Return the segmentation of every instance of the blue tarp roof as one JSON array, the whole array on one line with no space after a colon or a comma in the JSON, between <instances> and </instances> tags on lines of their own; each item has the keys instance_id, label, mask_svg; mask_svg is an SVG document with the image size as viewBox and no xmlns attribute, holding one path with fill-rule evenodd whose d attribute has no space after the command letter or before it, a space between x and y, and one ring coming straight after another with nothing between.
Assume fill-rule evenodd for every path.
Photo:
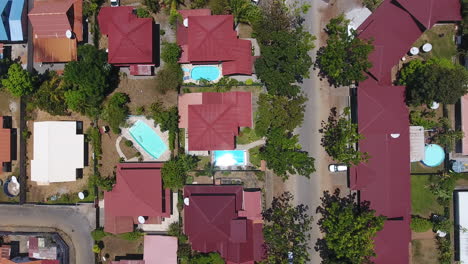
<instances>
[{"instance_id":1,"label":"blue tarp roof","mask_svg":"<svg viewBox=\"0 0 468 264\"><path fill-rule=\"evenodd\" d=\"M8 0L0 0L0 12L1 16L0 31L0 40L8 40L8 37L5 26L6 20L8 14L6 9L8 2Z\"/></svg>"},{"instance_id":2,"label":"blue tarp roof","mask_svg":"<svg viewBox=\"0 0 468 264\"><path fill-rule=\"evenodd\" d=\"M12 2L9 19L10 33L11 41L22 41L23 39L23 34L22 21L24 5L25 1L23 0L13 0ZM0 1L4 1L5 0L0 0Z\"/></svg>"}]
</instances>

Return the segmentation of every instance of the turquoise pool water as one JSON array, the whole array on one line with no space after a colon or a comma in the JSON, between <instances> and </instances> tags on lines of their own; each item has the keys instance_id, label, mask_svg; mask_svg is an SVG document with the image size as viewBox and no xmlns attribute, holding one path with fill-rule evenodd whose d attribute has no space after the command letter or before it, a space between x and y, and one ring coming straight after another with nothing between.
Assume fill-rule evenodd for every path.
<instances>
[{"instance_id":1,"label":"turquoise pool water","mask_svg":"<svg viewBox=\"0 0 468 264\"><path fill-rule=\"evenodd\" d=\"M444 149L440 146L436 144L430 144L425 146L425 159L421 162L425 165L429 167L434 167L438 166L444 161L445 157L445 153Z\"/></svg>"},{"instance_id":2,"label":"turquoise pool water","mask_svg":"<svg viewBox=\"0 0 468 264\"><path fill-rule=\"evenodd\" d=\"M231 150L227 151L214 151L214 162L215 166L225 166L246 165L246 151L242 150Z\"/></svg>"},{"instance_id":3,"label":"turquoise pool water","mask_svg":"<svg viewBox=\"0 0 468 264\"><path fill-rule=\"evenodd\" d=\"M212 81L217 79L220 75L220 71L218 67L214 66L195 66L191 71L191 78L195 80L205 79L209 81Z\"/></svg>"},{"instance_id":4,"label":"turquoise pool water","mask_svg":"<svg viewBox=\"0 0 468 264\"><path fill-rule=\"evenodd\" d=\"M158 159L168 148L161 138L156 133L152 128L142 121L138 120L129 130L130 133L134 140L150 155L156 159Z\"/></svg>"}]
</instances>

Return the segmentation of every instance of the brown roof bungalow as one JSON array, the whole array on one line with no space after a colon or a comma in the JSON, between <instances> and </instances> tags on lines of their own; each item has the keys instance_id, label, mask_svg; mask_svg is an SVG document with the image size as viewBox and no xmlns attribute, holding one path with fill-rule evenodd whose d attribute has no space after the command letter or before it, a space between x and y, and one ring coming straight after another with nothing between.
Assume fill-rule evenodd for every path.
<instances>
[{"instance_id":1,"label":"brown roof bungalow","mask_svg":"<svg viewBox=\"0 0 468 264\"><path fill-rule=\"evenodd\" d=\"M184 187L184 211L185 215L184 228L184 232L188 237L193 250L205 253L212 252L217 252L225 259L227 264L251 264L264 258L263 221L261 214L261 192L243 190L242 186L189 185Z\"/></svg>"},{"instance_id":2,"label":"brown roof bungalow","mask_svg":"<svg viewBox=\"0 0 468 264\"><path fill-rule=\"evenodd\" d=\"M104 199L105 221L104 230L109 233L118 234L134 231L134 224L141 224L140 219L144 218L146 224L160 224L164 218L171 216L171 190L162 188L161 169L164 163L122 163L117 165L116 178L116 182L112 191L104 193Z\"/></svg>"},{"instance_id":3,"label":"brown roof bungalow","mask_svg":"<svg viewBox=\"0 0 468 264\"><path fill-rule=\"evenodd\" d=\"M55 1L51 0L41 1L36 0L32 9L28 15L30 21L33 29L34 62L65 62L72 61L77 59L77 43L83 40L82 9L82 0L61 0Z\"/></svg>"},{"instance_id":4,"label":"brown roof bungalow","mask_svg":"<svg viewBox=\"0 0 468 264\"><path fill-rule=\"evenodd\" d=\"M10 172L11 170L12 154L12 146L11 142L12 140L11 117L6 117L0 116L0 166L2 170L0 171L5 172Z\"/></svg>"}]
</instances>

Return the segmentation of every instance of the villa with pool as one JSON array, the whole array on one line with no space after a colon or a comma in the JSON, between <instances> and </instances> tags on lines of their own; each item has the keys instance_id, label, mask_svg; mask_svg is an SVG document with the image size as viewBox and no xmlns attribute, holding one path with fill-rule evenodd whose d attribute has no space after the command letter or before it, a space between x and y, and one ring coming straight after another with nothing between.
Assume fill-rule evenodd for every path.
<instances>
[{"instance_id":1,"label":"villa with pool","mask_svg":"<svg viewBox=\"0 0 468 264\"><path fill-rule=\"evenodd\" d=\"M193 10L178 10L184 20L177 25L177 43L182 48L182 53L179 62L184 72L184 82L188 83L192 82L195 83L202 79L215 82L224 76L231 75L252 75L254 57L252 54L252 42L248 39L239 39L237 33L234 29L234 19L232 15L211 15L211 9L195 9Z\"/></svg>"},{"instance_id":2,"label":"villa with pool","mask_svg":"<svg viewBox=\"0 0 468 264\"><path fill-rule=\"evenodd\" d=\"M185 129L186 133L186 153L207 156L212 154L213 164L219 167L246 166L248 162L248 151L244 150L236 149L235 138L239 133L239 127L252 127L252 96L250 92L228 92L222 93L206 92L204 93L188 93L179 95L178 104L180 118L179 121L179 127Z\"/></svg>"}]
</instances>

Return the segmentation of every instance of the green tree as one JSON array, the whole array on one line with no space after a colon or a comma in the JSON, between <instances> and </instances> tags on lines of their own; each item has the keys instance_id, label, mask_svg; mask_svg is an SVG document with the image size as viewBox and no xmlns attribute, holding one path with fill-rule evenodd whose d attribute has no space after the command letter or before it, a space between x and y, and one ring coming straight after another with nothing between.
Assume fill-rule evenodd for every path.
<instances>
[{"instance_id":1,"label":"green tree","mask_svg":"<svg viewBox=\"0 0 468 264\"><path fill-rule=\"evenodd\" d=\"M338 115L336 108L332 108L327 122L322 121L322 127L319 131L322 135L321 143L328 155L338 162L344 163L348 165L357 165L362 162L366 162L369 157L368 153L359 151L354 147L364 137L357 132L357 124L353 124L348 118L350 112L350 108L345 108L343 114Z\"/></svg>"},{"instance_id":2,"label":"green tree","mask_svg":"<svg viewBox=\"0 0 468 264\"><path fill-rule=\"evenodd\" d=\"M268 168L272 169L274 172L284 180L288 179L290 174L298 174L309 178L311 173L315 172L314 162L314 158L308 156L307 152L301 150L301 147L298 143L298 136L286 132L280 128L273 128L268 132L265 146L260 149L260 158L266 161Z\"/></svg>"},{"instance_id":3,"label":"green tree","mask_svg":"<svg viewBox=\"0 0 468 264\"><path fill-rule=\"evenodd\" d=\"M322 202L316 211L321 214L318 224L322 233L324 234L323 238L319 238L316 243L315 250L320 252L322 259L322 263L372 263L370 258L376 255L374 251L374 238L377 232L383 229L384 222L386 218L383 216L377 216L375 210L370 209L370 204L368 201L356 202L356 194L352 194L342 197L340 195L340 190L336 189L333 195L326 191L321 199Z\"/></svg>"},{"instance_id":4,"label":"green tree","mask_svg":"<svg viewBox=\"0 0 468 264\"><path fill-rule=\"evenodd\" d=\"M209 0L209 5L213 15L220 15L227 14L228 12L228 7L229 5L228 0Z\"/></svg>"},{"instance_id":5,"label":"green tree","mask_svg":"<svg viewBox=\"0 0 468 264\"><path fill-rule=\"evenodd\" d=\"M274 197L270 208L264 210L262 214L266 223L263 229L266 255L265 263L285 263L291 251L293 258L293 263L305 263L310 260L308 250L310 249L309 245L310 237L309 231L312 229L313 218L308 215L308 205L300 204L296 206L292 205L294 196L290 193L286 192L277 197Z\"/></svg>"},{"instance_id":6,"label":"green tree","mask_svg":"<svg viewBox=\"0 0 468 264\"><path fill-rule=\"evenodd\" d=\"M172 90L177 92L179 88L182 83L183 73L182 69L181 68L178 64L165 64L161 70L156 74L156 84L157 88L160 92L164 94L168 91Z\"/></svg>"},{"instance_id":7,"label":"green tree","mask_svg":"<svg viewBox=\"0 0 468 264\"><path fill-rule=\"evenodd\" d=\"M175 142L176 136L179 132L179 121L178 108L175 106L166 109L163 105L161 101L156 101L158 102L153 103L150 108L151 114L154 120L155 120L155 124L159 124L162 132L166 132L164 131L169 131L169 141L171 151L175 148Z\"/></svg>"},{"instance_id":8,"label":"green tree","mask_svg":"<svg viewBox=\"0 0 468 264\"><path fill-rule=\"evenodd\" d=\"M102 114L102 119L108 123L113 133L118 134L120 133L120 127L125 125L125 123L129 114L129 109L127 104L130 100L127 94L123 93L116 93L111 96L104 106Z\"/></svg>"},{"instance_id":9,"label":"green tree","mask_svg":"<svg viewBox=\"0 0 468 264\"><path fill-rule=\"evenodd\" d=\"M212 252L210 253L205 253L207 254L201 253L196 255L191 258L190 263L193 264L223 264L225 263L223 259L218 252Z\"/></svg>"},{"instance_id":10,"label":"green tree","mask_svg":"<svg viewBox=\"0 0 468 264\"><path fill-rule=\"evenodd\" d=\"M37 78L32 75L27 71L23 69L19 63L13 63L8 69L7 78L1 79L2 86L8 90L14 97L19 97L31 94L35 91L36 88Z\"/></svg>"},{"instance_id":11,"label":"green tree","mask_svg":"<svg viewBox=\"0 0 468 264\"><path fill-rule=\"evenodd\" d=\"M110 83L112 83L112 69L111 65L107 63L107 53L103 50L99 50L92 45L83 45L78 48L78 61L73 61L66 64L64 69L65 93L65 100L69 109L91 117L96 117L99 113L101 109L101 104L110 89Z\"/></svg>"},{"instance_id":12,"label":"green tree","mask_svg":"<svg viewBox=\"0 0 468 264\"><path fill-rule=\"evenodd\" d=\"M341 86L348 86L357 82L364 81L366 78L365 71L372 67L372 63L368 59L369 54L373 51L374 48L371 41L358 38L356 31L352 30L348 34L348 26L350 21L344 18L344 15L341 15L336 18L330 20L325 29L328 35L326 46L320 48L317 52L317 57L315 65L319 70L319 76L327 78L330 84L336 87Z\"/></svg>"},{"instance_id":13,"label":"green tree","mask_svg":"<svg viewBox=\"0 0 468 264\"><path fill-rule=\"evenodd\" d=\"M252 4L251 1L247 0L229 0L229 6L231 13L234 17L236 27L239 23L244 23L248 24L253 25L255 22L260 16L261 15L260 10L257 5Z\"/></svg>"},{"instance_id":14,"label":"green tree","mask_svg":"<svg viewBox=\"0 0 468 264\"><path fill-rule=\"evenodd\" d=\"M457 102L461 96L465 95L468 91L468 72L463 66L449 62L446 60L430 60L421 64L419 63L410 63L401 70L399 83L407 85L406 94L406 99L408 104L416 106L423 104L427 104L429 105L434 101L446 104L453 104Z\"/></svg>"},{"instance_id":15,"label":"green tree","mask_svg":"<svg viewBox=\"0 0 468 264\"><path fill-rule=\"evenodd\" d=\"M304 21L298 9L290 9L282 0L273 0L262 8L261 14L253 27L263 55L255 61L256 74L264 83L269 93L273 95L279 95L291 97L296 96L299 92L301 88L296 83L302 83L303 78L309 77L309 70L312 65L312 61L308 53L314 46L313 42L315 38L304 30L302 23Z\"/></svg>"},{"instance_id":16,"label":"green tree","mask_svg":"<svg viewBox=\"0 0 468 264\"><path fill-rule=\"evenodd\" d=\"M179 59L181 55L181 49L177 43L163 42L161 53L161 58L164 62L173 64L177 64Z\"/></svg>"},{"instance_id":17,"label":"green tree","mask_svg":"<svg viewBox=\"0 0 468 264\"><path fill-rule=\"evenodd\" d=\"M65 92L61 77L54 72L50 72L46 78L46 79L40 86L33 96L32 100L32 104L36 107L42 110L47 112L52 115L67 115L68 113L64 95Z\"/></svg>"},{"instance_id":18,"label":"green tree","mask_svg":"<svg viewBox=\"0 0 468 264\"><path fill-rule=\"evenodd\" d=\"M161 173L165 189L166 188L170 188L174 190L178 190L184 186L187 175L188 172L196 168L199 159L195 156L182 154L183 155L179 155L165 163L161 171Z\"/></svg>"},{"instance_id":19,"label":"green tree","mask_svg":"<svg viewBox=\"0 0 468 264\"><path fill-rule=\"evenodd\" d=\"M260 94L258 102L258 106L257 115L255 121L255 131L258 136L265 136L268 132L270 128L282 128L287 131L292 132L296 127L301 125L304 119L305 103L307 99L303 96L296 96L290 99L285 96L274 96L267 94Z\"/></svg>"},{"instance_id":20,"label":"green tree","mask_svg":"<svg viewBox=\"0 0 468 264\"><path fill-rule=\"evenodd\" d=\"M137 17L142 18L150 18L151 16L151 15L147 8L143 7L139 7L136 9L136 13Z\"/></svg>"},{"instance_id":21,"label":"green tree","mask_svg":"<svg viewBox=\"0 0 468 264\"><path fill-rule=\"evenodd\" d=\"M160 11L160 4L159 0L144 0L144 5L147 6L150 11L156 14L157 13Z\"/></svg>"},{"instance_id":22,"label":"green tree","mask_svg":"<svg viewBox=\"0 0 468 264\"><path fill-rule=\"evenodd\" d=\"M372 11L373 11L384 1L382 0L364 0L363 3L363 5Z\"/></svg>"}]
</instances>

